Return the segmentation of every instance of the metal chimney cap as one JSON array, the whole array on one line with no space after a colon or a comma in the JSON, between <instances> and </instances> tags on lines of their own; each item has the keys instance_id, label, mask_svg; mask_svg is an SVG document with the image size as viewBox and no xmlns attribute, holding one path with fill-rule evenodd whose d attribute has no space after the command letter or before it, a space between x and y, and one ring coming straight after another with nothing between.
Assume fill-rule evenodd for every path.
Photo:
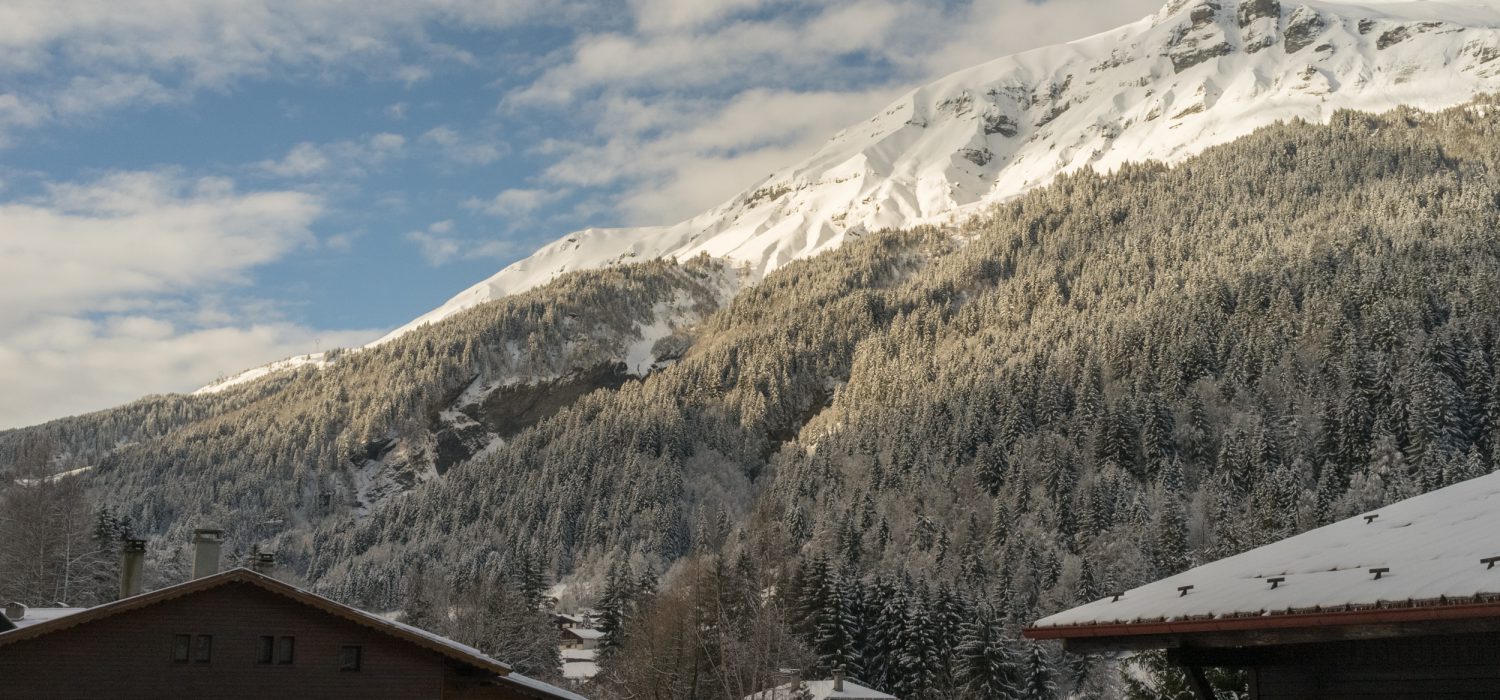
<instances>
[{"instance_id":1,"label":"metal chimney cap","mask_svg":"<svg viewBox=\"0 0 1500 700\"><path fill-rule=\"evenodd\" d=\"M147 541L144 539L136 539L131 538L123 540L122 549L125 552L144 552L146 549Z\"/></svg>"}]
</instances>

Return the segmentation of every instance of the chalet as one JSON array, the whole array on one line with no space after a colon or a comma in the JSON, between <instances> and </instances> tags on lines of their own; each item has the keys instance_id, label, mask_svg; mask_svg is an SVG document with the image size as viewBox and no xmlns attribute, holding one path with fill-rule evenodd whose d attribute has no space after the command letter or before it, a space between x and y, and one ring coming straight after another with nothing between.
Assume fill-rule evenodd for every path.
<instances>
[{"instance_id":1,"label":"chalet","mask_svg":"<svg viewBox=\"0 0 1500 700\"><path fill-rule=\"evenodd\" d=\"M193 580L147 593L137 593L94 608L40 611L8 610L9 630L0 633L0 696L19 699L36 698L444 698L526 700L585 700L577 694L526 677L475 648L341 604L243 567L211 574L204 567L217 564L217 549L200 546ZM132 563L127 555L121 587L130 586Z\"/></svg>"},{"instance_id":2,"label":"chalet","mask_svg":"<svg viewBox=\"0 0 1500 700\"><path fill-rule=\"evenodd\" d=\"M595 626L591 611L582 611L576 614L558 613L554 615L554 623L559 630L577 628L592 628Z\"/></svg>"},{"instance_id":3,"label":"chalet","mask_svg":"<svg viewBox=\"0 0 1500 700\"><path fill-rule=\"evenodd\" d=\"M1435 697L1450 698L1500 698L1500 548L1500 476L1498 472L1400 502L1041 619L1023 633L1032 639L1061 640L1067 650L1079 653L1113 653L1160 649L1185 670L1200 699L1214 697L1202 669L1209 667L1246 669L1250 679L1251 698Z\"/></svg>"},{"instance_id":4,"label":"chalet","mask_svg":"<svg viewBox=\"0 0 1500 700\"><path fill-rule=\"evenodd\" d=\"M604 633L596 629L581 627L571 627L560 630L560 648L564 650L577 649L596 649Z\"/></svg>"}]
</instances>

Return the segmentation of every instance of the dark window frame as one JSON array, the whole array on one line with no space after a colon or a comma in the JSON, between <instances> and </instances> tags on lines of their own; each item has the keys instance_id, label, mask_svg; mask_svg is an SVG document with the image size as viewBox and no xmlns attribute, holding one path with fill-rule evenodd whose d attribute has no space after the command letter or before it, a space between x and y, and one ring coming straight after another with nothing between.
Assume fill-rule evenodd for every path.
<instances>
[{"instance_id":1,"label":"dark window frame","mask_svg":"<svg viewBox=\"0 0 1500 700\"><path fill-rule=\"evenodd\" d=\"M188 634L174 634L172 642L172 660L174 664L185 664L190 662L192 658L192 635Z\"/></svg>"},{"instance_id":2,"label":"dark window frame","mask_svg":"<svg viewBox=\"0 0 1500 700\"><path fill-rule=\"evenodd\" d=\"M295 636L285 635L277 638L275 662L278 665L295 665Z\"/></svg>"},{"instance_id":3,"label":"dark window frame","mask_svg":"<svg viewBox=\"0 0 1500 700\"><path fill-rule=\"evenodd\" d=\"M256 663L260 665L270 665L275 662L276 652L275 636L267 635L259 636L260 646Z\"/></svg>"},{"instance_id":4,"label":"dark window frame","mask_svg":"<svg viewBox=\"0 0 1500 700\"><path fill-rule=\"evenodd\" d=\"M342 645L340 652L340 672L358 672L362 670L362 645Z\"/></svg>"},{"instance_id":5,"label":"dark window frame","mask_svg":"<svg viewBox=\"0 0 1500 700\"><path fill-rule=\"evenodd\" d=\"M193 663L199 663L206 664L212 662L212 657L213 635L207 634L198 634L193 641L192 656Z\"/></svg>"}]
</instances>

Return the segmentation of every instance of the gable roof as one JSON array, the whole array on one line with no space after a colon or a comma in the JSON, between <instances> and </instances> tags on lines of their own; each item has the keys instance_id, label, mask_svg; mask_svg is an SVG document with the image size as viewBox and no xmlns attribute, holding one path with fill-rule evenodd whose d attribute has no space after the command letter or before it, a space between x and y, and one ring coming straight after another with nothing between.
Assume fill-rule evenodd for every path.
<instances>
[{"instance_id":1,"label":"gable roof","mask_svg":"<svg viewBox=\"0 0 1500 700\"><path fill-rule=\"evenodd\" d=\"M1117 600L1112 596L1041 619L1025 631L1027 637L1056 639L1351 624L1373 621L1420 621L1500 616L1500 559L1500 542L1493 537L1500 529L1500 476L1498 472L1406 500L1124 592Z\"/></svg>"},{"instance_id":2,"label":"gable roof","mask_svg":"<svg viewBox=\"0 0 1500 700\"><path fill-rule=\"evenodd\" d=\"M126 612L146 607L231 584L248 584L367 628L378 631L436 653L456 663L503 676L511 672L510 667L474 648L418 628L389 620L337 602L245 568L236 568L227 571L46 620L14 630L0 633L0 647Z\"/></svg>"}]
</instances>

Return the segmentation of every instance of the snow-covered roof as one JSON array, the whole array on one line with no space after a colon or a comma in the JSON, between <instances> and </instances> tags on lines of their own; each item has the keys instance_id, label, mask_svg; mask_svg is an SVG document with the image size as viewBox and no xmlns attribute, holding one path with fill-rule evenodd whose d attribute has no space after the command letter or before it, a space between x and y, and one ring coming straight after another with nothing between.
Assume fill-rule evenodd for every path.
<instances>
[{"instance_id":1,"label":"snow-covered roof","mask_svg":"<svg viewBox=\"0 0 1500 700\"><path fill-rule=\"evenodd\" d=\"M1027 633L1037 637L1067 637L1058 628L1271 617L1288 614L1361 612L1377 608L1411 608L1493 602L1500 597L1500 566L1493 566L1500 550L1500 471L1400 502L1231 557L1200 566L1177 575L1041 619Z\"/></svg>"},{"instance_id":2,"label":"snow-covered roof","mask_svg":"<svg viewBox=\"0 0 1500 700\"><path fill-rule=\"evenodd\" d=\"M566 633L574 635L583 640L596 640L600 639L604 636L603 632L596 629L579 627L581 628L567 628L563 630Z\"/></svg>"},{"instance_id":3,"label":"snow-covered roof","mask_svg":"<svg viewBox=\"0 0 1500 700\"><path fill-rule=\"evenodd\" d=\"M836 699L857 700L897 700L894 696L875 690L845 679L842 690L834 690L835 680L810 680L804 682L810 697L814 700ZM747 696L744 700L789 700L796 697L797 683L789 683Z\"/></svg>"},{"instance_id":4,"label":"snow-covered roof","mask_svg":"<svg viewBox=\"0 0 1500 700\"><path fill-rule=\"evenodd\" d=\"M24 628L83 611L88 608L70 607L27 607L22 618L10 620L16 628Z\"/></svg>"},{"instance_id":5,"label":"snow-covered roof","mask_svg":"<svg viewBox=\"0 0 1500 700\"><path fill-rule=\"evenodd\" d=\"M584 680L592 678L598 674L599 668L596 662L592 661L565 661L563 665L562 673L565 678L571 680Z\"/></svg>"}]
</instances>

